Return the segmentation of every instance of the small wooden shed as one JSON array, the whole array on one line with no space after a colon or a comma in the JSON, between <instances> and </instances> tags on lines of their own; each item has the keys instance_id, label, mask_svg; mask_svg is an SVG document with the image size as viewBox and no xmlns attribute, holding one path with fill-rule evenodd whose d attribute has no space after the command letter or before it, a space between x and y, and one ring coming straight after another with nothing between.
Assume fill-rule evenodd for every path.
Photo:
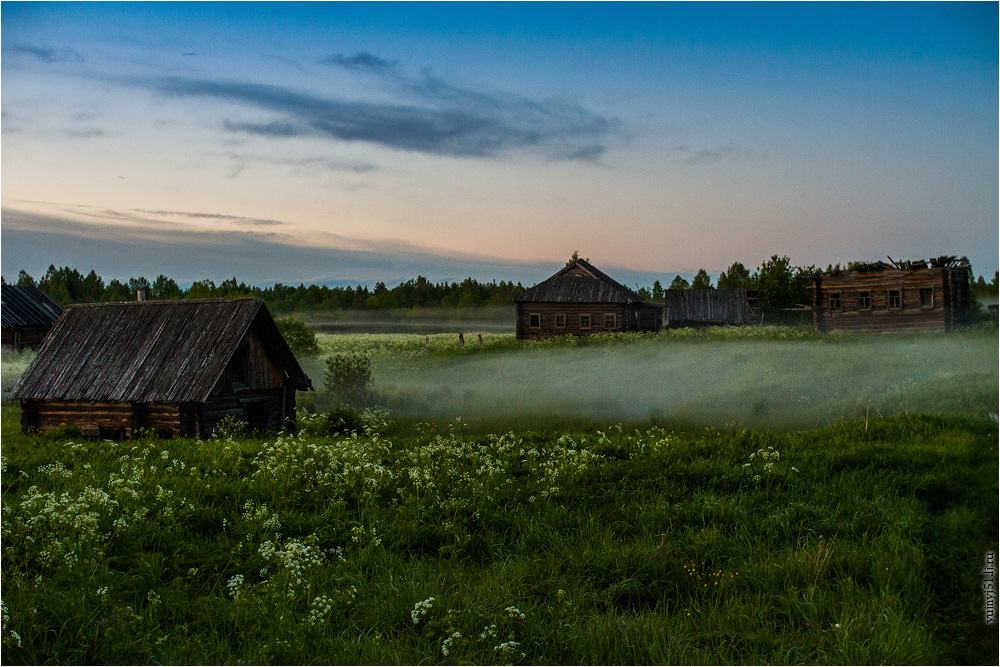
<instances>
[{"instance_id":1,"label":"small wooden shed","mask_svg":"<svg viewBox=\"0 0 1000 667\"><path fill-rule=\"evenodd\" d=\"M311 382L296 360L262 301L253 298L161 301L68 305L11 394L22 403L22 429L35 428L44 433L63 424L79 426L89 438L127 439L135 437L139 429L149 429L164 437L209 437L226 416L245 422L253 430L276 430L294 425L295 391L312 389Z\"/></svg>"},{"instance_id":2,"label":"small wooden shed","mask_svg":"<svg viewBox=\"0 0 1000 667\"><path fill-rule=\"evenodd\" d=\"M64 309L36 286L19 286L3 284L0 288L2 295L0 310L0 320L2 320L2 346L17 350L28 348L36 349L42 342Z\"/></svg>"},{"instance_id":3,"label":"small wooden shed","mask_svg":"<svg viewBox=\"0 0 1000 667\"><path fill-rule=\"evenodd\" d=\"M743 288L734 289L701 289L667 290L664 294L664 318L668 327L716 326L725 325L747 325L755 323L755 312L754 307L757 302L756 291Z\"/></svg>"},{"instance_id":4,"label":"small wooden shed","mask_svg":"<svg viewBox=\"0 0 1000 667\"><path fill-rule=\"evenodd\" d=\"M802 277L812 281L814 323L819 331L848 330L889 331L894 330L950 330L956 325L967 323L971 314L970 305L968 268L951 255L929 260L879 262L853 266L847 270L837 270Z\"/></svg>"},{"instance_id":5,"label":"small wooden shed","mask_svg":"<svg viewBox=\"0 0 1000 667\"><path fill-rule=\"evenodd\" d=\"M636 293L611 278L584 260L576 260L546 280L525 291L514 298L516 309L516 338L521 339L539 338L564 335L588 335L605 332L646 331L658 331L662 324L662 308L648 303Z\"/></svg>"}]
</instances>

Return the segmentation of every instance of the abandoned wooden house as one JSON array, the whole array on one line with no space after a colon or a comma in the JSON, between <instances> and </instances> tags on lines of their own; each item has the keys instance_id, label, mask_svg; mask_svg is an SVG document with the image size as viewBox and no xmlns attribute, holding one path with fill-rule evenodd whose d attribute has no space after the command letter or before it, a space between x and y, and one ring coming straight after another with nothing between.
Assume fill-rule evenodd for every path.
<instances>
[{"instance_id":1,"label":"abandoned wooden house","mask_svg":"<svg viewBox=\"0 0 1000 667\"><path fill-rule=\"evenodd\" d=\"M945 256L925 261L894 261L852 266L849 270L837 270L802 277L812 281L813 296L812 307L815 325L819 331L842 330L860 330L883 331L913 329L950 331L955 325L967 323L970 317L968 268L954 257Z\"/></svg>"},{"instance_id":2,"label":"abandoned wooden house","mask_svg":"<svg viewBox=\"0 0 1000 667\"><path fill-rule=\"evenodd\" d=\"M276 430L294 425L295 391L312 389L310 378L306 376L261 300L249 298L134 302L68 306L11 393L22 405L22 429L36 428L43 433L64 424L78 426L88 438L131 439L144 428L163 436L209 437L226 416L246 423L251 430Z\"/></svg>"},{"instance_id":3,"label":"abandoned wooden house","mask_svg":"<svg viewBox=\"0 0 1000 667\"><path fill-rule=\"evenodd\" d=\"M35 286L18 286L3 284L0 288L2 295L0 310L0 320L2 320L2 337L0 343L3 347L19 350L26 348L34 349L38 348L62 312L63 308Z\"/></svg>"},{"instance_id":4,"label":"abandoned wooden house","mask_svg":"<svg viewBox=\"0 0 1000 667\"><path fill-rule=\"evenodd\" d=\"M664 292L664 324L669 327L685 327L731 325L747 325L755 323L756 290L738 289L687 289L681 290L671 289Z\"/></svg>"},{"instance_id":5,"label":"abandoned wooden house","mask_svg":"<svg viewBox=\"0 0 1000 667\"><path fill-rule=\"evenodd\" d=\"M565 335L588 335L605 332L658 331L662 323L662 308L648 303L640 296L603 273L584 260L576 260L546 280L525 291L514 298L516 309L516 339L538 338Z\"/></svg>"}]
</instances>

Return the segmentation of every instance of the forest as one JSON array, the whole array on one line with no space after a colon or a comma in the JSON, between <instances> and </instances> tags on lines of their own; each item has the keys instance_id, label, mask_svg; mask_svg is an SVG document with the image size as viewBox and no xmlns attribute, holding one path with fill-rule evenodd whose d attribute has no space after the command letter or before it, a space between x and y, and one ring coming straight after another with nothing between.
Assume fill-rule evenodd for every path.
<instances>
[{"instance_id":1,"label":"forest","mask_svg":"<svg viewBox=\"0 0 1000 667\"><path fill-rule=\"evenodd\" d=\"M86 274L75 268L50 265L45 274L37 280L22 269L15 284L36 286L60 305L134 300L139 290L145 290L147 299L173 299L256 297L262 299L272 313L283 314L357 310L377 311L421 308L463 309L505 305L526 288L520 282L506 281L481 282L470 277L460 282L434 282L421 275L390 288L381 280L370 288L365 285L338 287L310 284L289 285L277 283L269 287L250 285L233 277L217 284L211 279L197 280L185 289L173 279L161 274L151 281L144 276L106 281L92 269ZM820 271L816 266L794 266L787 256L773 255L752 271L737 261L720 274L715 285L706 269L700 269L690 282L679 274L666 288L658 281L638 289L639 295L654 303L663 299L664 289L723 289L742 288L757 290L759 308L772 312L810 302L810 283L798 278ZM971 296L978 301L996 299L998 286L997 273L989 283L981 276L975 280L971 265L969 269ZM826 269L841 268L839 264Z\"/></svg>"}]
</instances>

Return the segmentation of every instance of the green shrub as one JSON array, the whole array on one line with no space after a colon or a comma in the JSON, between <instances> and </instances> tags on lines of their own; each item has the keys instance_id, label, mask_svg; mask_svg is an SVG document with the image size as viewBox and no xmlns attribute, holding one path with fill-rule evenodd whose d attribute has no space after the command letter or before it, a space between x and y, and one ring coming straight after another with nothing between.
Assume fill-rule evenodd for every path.
<instances>
[{"instance_id":1,"label":"green shrub","mask_svg":"<svg viewBox=\"0 0 1000 667\"><path fill-rule=\"evenodd\" d=\"M325 382L326 392L333 407L344 405L357 409L364 409L374 404L376 396L372 386L372 372L370 358L365 354L337 354L326 360Z\"/></svg>"},{"instance_id":2,"label":"green shrub","mask_svg":"<svg viewBox=\"0 0 1000 667\"><path fill-rule=\"evenodd\" d=\"M306 324L290 316L285 318L276 319L275 322L278 328L292 352L297 355L315 355L319 352L319 348L316 336Z\"/></svg>"}]
</instances>

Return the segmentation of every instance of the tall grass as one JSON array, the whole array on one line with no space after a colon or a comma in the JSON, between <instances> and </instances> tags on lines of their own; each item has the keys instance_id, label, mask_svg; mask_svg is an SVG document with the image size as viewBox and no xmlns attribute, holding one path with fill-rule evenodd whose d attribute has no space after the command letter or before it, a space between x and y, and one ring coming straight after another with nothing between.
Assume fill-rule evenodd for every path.
<instances>
[{"instance_id":1,"label":"tall grass","mask_svg":"<svg viewBox=\"0 0 1000 667\"><path fill-rule=\"evenodd\" d=\"M778 434L735 428L633 429L594 422L584 431L472 432L461 422L371 424L367 435L313 437L308 417L300 434L258 439L80 442L17 433L17 408L3 406L3 656L9 663L328 663L405 664L864 663L945 663L995 657L968 652L983 631L980 574L984 552L995 548L997 428L989 419L903 416L847 422L816 431Z\"/></svg>"}]
</instances>

